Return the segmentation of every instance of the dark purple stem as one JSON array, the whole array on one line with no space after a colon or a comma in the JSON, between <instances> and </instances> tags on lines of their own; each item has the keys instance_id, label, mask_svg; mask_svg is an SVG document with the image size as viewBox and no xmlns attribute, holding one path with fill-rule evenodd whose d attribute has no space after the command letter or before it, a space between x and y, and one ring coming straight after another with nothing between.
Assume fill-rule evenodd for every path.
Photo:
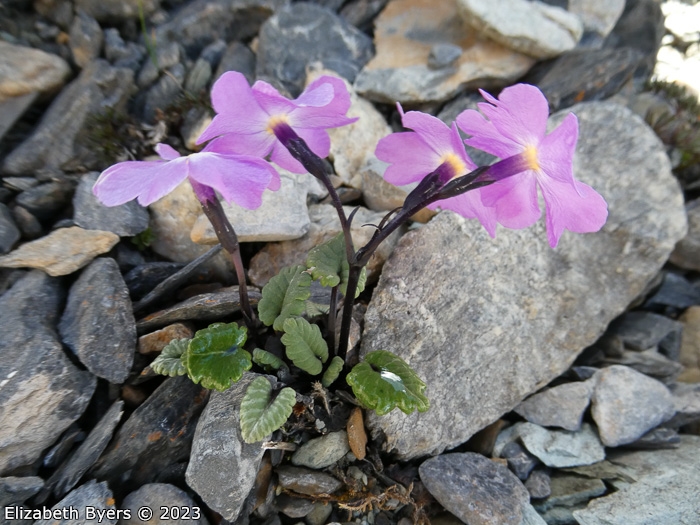
<instances>
[{"instance_id":1,"label":"dark purple stem","mask_svg":"<svg viewBox=\"0 0 700 525\"><path fill-rule=\"evenodd\" d=\"M199 201L205 214L211 223L221 244L230 255L237 275L241 310L245 323L251 331L255 328L254 315L248 296L245 272L240 252L240 245L235 230L226 216L222 206L213 189L194 180L190 179L193 190Z\"/></svg>"}]
</instances>

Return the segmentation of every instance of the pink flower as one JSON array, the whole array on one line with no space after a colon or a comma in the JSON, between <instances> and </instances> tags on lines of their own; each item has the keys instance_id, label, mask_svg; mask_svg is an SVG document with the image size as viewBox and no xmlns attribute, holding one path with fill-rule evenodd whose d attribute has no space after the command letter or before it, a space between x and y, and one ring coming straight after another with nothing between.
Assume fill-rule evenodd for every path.
<instances>
[{"instance_id":1,"label":"pink flower","mask_svg":"<svg viewBox=\"0 0 700 525\"><path fill-rule=\"evenodd\" d=\"M197 195L202 196L197 191L200 187L212 188L218 191L227 202L232 202L249 209L259 208L262 201L262 194L266 188L277 190L280 186L279 174L267 162L255 157L220 152L214 147L207 147L203 151L182 157L176 150L166 144L158 144L155 149L163 160L151 161L128 161L119 163L106 169L99 177L93 188L93 192L101 202L107 206L116 206L137 198L141 206L147 206L169 193L185 179L189 178ZM214 195L209 188L207 195Z\"/></svg>"},{"instance_id":2,"label":"pink flower","mask_svg":"<svg viewBox=\"0 0 700 525\"><path fill-rule=\"evenodd\" d=\"M453 179L467 174L477 167L466 153L464 145L455 124L450 128L437 118L421 112L414 111L404 112L401 106L397 104L403 126L414 131L395 133L381 139L378 144L375 153L378 159L390 164L383 175L388 182L401 186L422 180L428 174L438 172L443 185ZM480 193L481 189L477 189L428 205L432 209L439 208L451 210L467 218L477 218L491 235L495 236L496 219L494 210L482 204Z\"/></svg>"},{"instance_id":3,"label":"pink flower","mask_svg":"<svg viewBox=\"0 0 700 525\"><path fill-rule=\"evenodd\" d=\"M466 110L457 117L456 122L463 131L471 136L465 143L504 159L490 167L486 175L498 181L480 191L485 205L494 207L497 221L508 228L520 229L534 224L541 216L537 187L541 191L545 201L547 234L550 245L555 248L564 229L581 233L598 231L607 220L607 205L604 199L589 186L574 179L573 160L578 134L578 122L575 115L569 114L556 129L547 135L546 130L549 111L547 101L538 88L525 84L518 84L503 90L497 99L482 90L481 93L488 102L477 104L481 114L475 110Z\"/></svg>"},{"instance_id":4,"label":"pink flower","mask_svg":"<svg viewBox=\"0 0 700 525\"><path fill-rule=\"evenodd\" d=\"M289 152L283 144L284 139L289 136L290 129L305 141L313 153L322 158L328 156L330 149L330 139L325 129L343 126L358 119L345 117L350 105L350 96L342 80L329 76L322 76L308 86L296 100L290 100L282 96L275 88L263 81L257 81L251 88L243 75L237 72L227 72L213 85L211 99L217 114L210 125L199 138L199 143L218 137L213 143L218 148L241 154L253 155L262 158L270 155L271 160L283 168L296 173L306 173L306 169Z\"/></svg>"}]
</instances>

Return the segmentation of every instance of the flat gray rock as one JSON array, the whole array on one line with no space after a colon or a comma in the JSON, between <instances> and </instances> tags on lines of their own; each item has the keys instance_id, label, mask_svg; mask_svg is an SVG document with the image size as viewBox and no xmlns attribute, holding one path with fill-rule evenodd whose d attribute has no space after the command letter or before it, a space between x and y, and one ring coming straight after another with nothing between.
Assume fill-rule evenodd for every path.
<instances>
[{"instance_id":1,"label":"flat gray rock","mask_svg":"<svg viewBox=\"0 0 700 525\"><path fill-rule=\"evenodd\" d=\"M373 55L372 39L325 7L309 2L296 2L281 8L263 24L260 31L258 44L256 73L258 77L269 76L281 82L292 95L296 96L303 90L307 65L316 62L322 63L323 67L334 71L350 82L354 81L357 74L364 65Z\"/></svg>"},{"instance_id":2,"label":"flat gray rock","mask_svg":"<svg viewBox=\"0 0 700 525\"><path fill-rule=\"evenodd\" d=\"M115 20L136 19L140 16L145 16L147 17L160 7L160 0L76 0L75 3L76 10L81 10L98 20L113 23Z\"/></svg>"},{"instance_id":3,"label":"flat gray rock","mask_svg":"<svg viewBox=\"0 0 700 525\"><path fill-rule=\"evenodd\" d=\"M279 486L284 489L293 491L300 494L312 495L327 494L331 494L342 487L343 483L329 474L326 473L288 465L282 465L275 470L278 476Z\"/></svg>"},{"instance_id":4,"label":"flat gray rock","mask_svg":"<svg viewBox=\"0 0 700 525\"><path fill-rule=\"evenodd\" d=\"M578 17L556 6L551 6L539 1L515 0L502 0L498 2L491 2L487 0L457 0L462 18L475 30L503 45L538 59L551 58L574 48L583 35L583 24Z\"/></svg>"},{"instance_id":5,"label":"flat gray rock","mask_svg":"<svg viewBox=\"0 0 700 525\"><path fill-rule=\"evenodd\" d=\"M149 218L147 210L134 200L117 207L108 207L101 204L93 194L92 189L99 175L96 171L83 175L73 197L74 219L75 224L89 230L99 230L112 232L122 237L128 237L136 235L148 228Z\"/></svg>"},{"instance_id":6,"label":"flat gray rock","mask_svg":"<svg viewBox=\"0 0 700 525\"><path fill-rule=\"evenodd\" d=\"M342 431L329 433L324 436L310 440L300 447L293 455L291 460L294 465L304 466L315 469L321 469L330 466L338 461L350 451L347 432L343 430Z\"/></svg>"},{"instance_id":7,"label":"flat gray rock","mask_svg":"<svg viewBox=\"0 0 700 525\"><path fill-rule=\"evenodd\" d=\"M91 61L98 57L102 49L104 38L104 34L98 22L93 18L82 10L78 10L70 27L69 39L69 45L74 61L80 68L84 68Z\"/></svg>"},{"instance_id":8,"label":"flat gray rock","mask_svg":"<svg viewBox=\"0 0 700 525\"><path fill-rule=\"evenodd\" d=\"M39 458L44 450L55 442L66 428L80 417L90 401L96 385L96 378L88 372L78 370L65 355L57 335L55 325L64 294L58 281L39 271L33 271L23 277L0 298L0 355L4 356L0 364L0 463L0 475L21 466L31 464Z\"/></svg>"},{"instance_id":9,"label":"flat gray rock","mask_svg":"<svg viewBox=\"0 0 700 525\"><path fill-rule=\"evenodd\" d=\"M20 238L20 232L12 217L12 214L5 204L0 203L0 254L4 254L10 251L12 247Z\"/></svg>"},{"instance_id":10,"label":"flat gray rock","mask_svg":"<svg viewBox=\"0 0 700 525\"><path fill-rule=\"evenodd\" d=\"M403 357L425 382L432 407L426 413L407 416L397 410L381 418L370 413L367 423L372 432L386 434L386 448L405 459L439 452L459 444L519 404L521 400L564 372L583 349L594 343L613 319L618 316L655 276L686 229L682 195L661 142L643 122L624 107L607 103L586 103L572 108L579 118L580 134L575 161L577 177L599 191L607 200L611 214L601 232L583 235L565 233L556 251L548 247L543 221L530 228L516 231L501 228L493 241L478 223L444 211L425 226L402 237L386 265L365 316L362 354L382 348Z\"/></svg>"},{"instance_id":11,"label":"flat gray rock","mask_svg":"<svg viewBox=\"0 0 700 525\"><path fill-rule=\"evenodd\" d=\"M580 429L584 413L589 404L594 384L586 381L569 383L547 389L528 398L515 408L515 411L531 423L547 427L552 426L574 431Z\"/></svg>"},{"instance_id":12,"label":"flat gray rock","mask_svg":"<svg viewBox=\"0 0 700 525\"><path fill-rule=\"evenodd\" d=\"M675 413L673 397L667 387L658 381L625 366L613 365L598 372L594 377L596 384L592 399L592 416L597 425L602 443L610 448L633 442L650 430L672 417Z\"/></svg>"},{"instance_id":13,"label":"flat gray rock","mask_svg":"<svg viewBox=\"0 0 700 525\"><path fill-rule=\"evenodd\" d=\"M103 112L107 109L122 110L133 93L133 71L125 68L114 68L106 61L98 59L89 64L74 81L70 83L52 103L31 135L7 155L1 167L4 172L12 175L29 174L40 168L75 169L79 166L91 167L97 164L100 153L87 141L89 134L86 130L86 123L89 117Z\"/></svg>"},{"instance_id":14,"label":"flat gray rock","mask_svg":"<svg viewBox=\"0 0 700 525\"><path fill-rule=\"evenodd\" d=\"M680 267L691 270L700 271L700 198L687 203L686 209L689 225L688 234L679 242L671 256L670 261Z\"/></svg>"},{"instance_id":15,"label":"flat gray rock","mask_svg":"<svg viewBox=\"0 0 700 525\"><path fill-rule=\"evenodd\" d=\"M52 507L52 511L57 510L62 514L61 519L40 519L34 522L34 525L93 525L97 524L110 525L117 525L116 510L113 495L107 483L91 480L73 491ZM101 513L102 520L97 516Z\"/></svg>"},{"instance_id":16,"label":"flat gray rock","mask_svg":"<svg viewBox=\"0 0 700 525\"><path fill-rule=\"evenodd\" d=\"M8 477L0 478L0 504L4 507L23 504L28 499L37 493L44 486L44 482L42 478L36 476L26 477L20 477L10 476Z\"/></svg>"},{"instance_id":17,"label":"flat gray rock","mask_svg":"<svg viewBox=\"0 0 700 525\"><path fill-rule=\"evenodd\" d=\"M71 287L66 306L59 327L63 341L69 346L87 368L96 375L116 384L123 383L129 375L136 350L136 327L128 291L115 260L110 258L98 258L89 265Z\"/></svg>"},{"instance_id":18,"label":"flat gray rock","mask_svg":"<svg viewBox=\"0 0 700 525\"><path fill-rule=\"evenodd\" d=\"M520 525L523 518L523 507L529 503L529 494L520 481L505 467L479 454L473 453L454 453L439 456L426 460L419 468L420 478L428 491L450 512L466 523L473 525Z\"/></svg>"},{"instance_id":19,"label":"flat gray rock","mask_svg":"<svg viewBox=\"0 0 700 525\"><path fill-rule=\"evenodd\" d=\"M398 102L409 104L446 101L470 87L486 88L504 85L522 76L534 63L534 59L487 38L479 36L459 15L456 0L445 0L438 2L430 0L406 0L389 2L375 21L375 43L377 50L376 56L369 61L355 80L355 90L364 97L374 101L391 104ZM449 64L436 68L432 58L436 46L448 47L460 53Z\"/></svg>"},{"instance_id":20,"label":"flat gray rock","mask_svg":"<svg viewBox=\"0 0 700 525\"><path fill-rule=\"evenodd\" d=\"M258 374L247 373L240 381L224 392L214 392L208 405L201 418L194 437L186 478L188 484L212 510L216 511L229 521L235 521L240 512L249 493L253 488L264 450L261 442L250 444L244 442L240 431L240 403L249 384L256 378Z\"/></svg>"},{"instance_id":21,"label":"flat gray rock","mask_svg":"<svg viewBox=\"0 0 700 525\"><path fill-rule=\"evenodd\" d=\"M605 451L593 427L589 423L584 423L579 431L575 432L563 430L549 430L534 424L526 422L521 422L505 430L498 436L493 455L499 456L503 454L505 446L512 441L520 439L527 450L549 467L560 468L588 465L601 461L605 458Z\"/></svg>"},{"instance_id":22,"label":"flat gray rock","mask_svg":"<svg viewBox=\"0 0 700 525\"><path fill-rule=\"evenodd\" d=\"M114 430L122 418L124 401L118 400L113 404L67 462L60 466L47 481L47 488L53 491L56 497L61 498L72 489L87 471L94 464L105 449L112 437Z\"/></svg>"},{"instance_id":23,"label":"flat gray rock","mask_svg":"<svg viewBox=\"0 0 700 525\"><path fill-rule=\"evenodd\" d=\"M128 494L121 505L121 509L131 510L131 518L120 520L120 525L143 525L145 520L151 525L203 525L208 523L200 508L186 492L172 485L163 483L153 483L144 485L137 490ZM138 510L145 505L154 511L153 518L148 520L139 519Z\"/></svg>"},{"instance_id":24,"label":"flat gray rock","mask_svg":"<svg viewBox=\"0 0 700 525\"><path fill-rule=\"evenodd\" d=\"M596 499L590 502L586 509L573 512L575 518L580 525L691 525L697 523L700 518L698 507L698 486L700 486L700 436L682 435L679 449L667 450L618 453L614 455L613 461L629 470L636 481L605 497Z\"/></svg>"}]
</instances>

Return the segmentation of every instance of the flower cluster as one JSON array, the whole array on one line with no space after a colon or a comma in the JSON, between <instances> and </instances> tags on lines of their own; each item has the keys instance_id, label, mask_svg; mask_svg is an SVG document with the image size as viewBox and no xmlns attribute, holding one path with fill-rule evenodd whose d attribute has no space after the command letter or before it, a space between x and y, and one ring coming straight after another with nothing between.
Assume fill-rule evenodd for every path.
<instances>
[{"instance_id":1,"label":"flower cluster","mask_svg":"<svg viewBox=\"0 0 700 525\"><path fill-rule=\"evenodd\" d=\"M519 84L503 90L498 99L481 90L486 102L478 104L478 110L465 110L449 128L437 118L417 111L405 111L398 105L403 125L412 131L395 133L380 140L376 150L377 158L390 164L385 173L386 180L399 186L420 181L430 174L436 174L441 185L478 168L466 153L464 143L492 154L501 159L480 175L480 180L494 183L433 203L428 207L452 210L468 218L477 218L491 236L495 236L497 224L516 229L529 227L541 218L538 189L544 199L548 240L552 247L556 246L564 230L579 232L597 232L607 219L607 204L590 186L574 179L573 158L578 135L578 123L575 115L569 114L554 131L547 134L548 106L544 95L534 86ZM137 198L140 204L147 205L168 193L187 177L201 200L207 197L198 188L213 188L227 201L251 209L260 206L264 189L277 190L281 184L278 173L265 158L292 172L303 173L307 171L291 142L301 139L312 155L322 158L329 154L330 140L327 129L346 125L357 120L346 116L351 101L343 80L325 75L314 82L295 100L288 100L269 84L258 80L251 88L243 74L228 71L215 83L212 90L212 103L217 114L199 139L199 143L210 141L201 152L182 157L169 146L159 144L156 149L163 161L122 162L103 171L93 191L104 204L112 206ZM470 137L462 142L458 128Z\"/></svg>"}]
</instances>

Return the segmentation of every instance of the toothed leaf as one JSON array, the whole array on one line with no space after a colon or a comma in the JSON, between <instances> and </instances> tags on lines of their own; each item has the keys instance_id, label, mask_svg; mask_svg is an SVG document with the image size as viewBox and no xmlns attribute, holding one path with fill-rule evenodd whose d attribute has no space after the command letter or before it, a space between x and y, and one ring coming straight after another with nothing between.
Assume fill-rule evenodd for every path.
<instances>
[{"instance_id":1,"label":"toothed leaf","mask_svg":"<svg viewBox=\"0 0 700 525\"><path fill-rule=\"evenodd\" d=\"M173 377L183 375L187 372L185 365L181 359L182 355L186 352L190 339L176 339L167 344L155 360L151 363L151 367L156 373Z\"/></svg>"},{"instance_id":2,"label":"toothed leaf","mask_svg":"<svg viewBox=\"0 0 700 525\"><path fill-rule=\"evenodd\" d=\"M346 258L344 236L342 232L329 241L314 248L308 254L306 263L311 272L312 276L314 280L319 280L323 286L331 287L338 286L341 293L345 295L347 287L347 283L349 275L349 264ZM366 269L362 268L355 296L357 297L364 289L366 281Z\"/></svg>"},{"instance_id":3,"label":"toothed leaf","mask_svg":"<svg viewBox=\"0 0 700 525\"><path fill-rule=\"evenodd\" d=\"M383 415L398 407L407 415L417 409L420 413L428 410L430 405L428 398L423 394L426 385L408 365L405 361L388 351L378 350L367 354L362 362L356 365L347 376L347 382L351 387L356 398L367 408L375 410L378 415Z\"/></svg>"},{"instance_id":4,"label":"toothed leaf","mask_svg":"<svg viewBox=\"0 0 700 525\"><path fill-rule=\"evenodd\" d=\"M227 389L234 383L239 381L245 371L252 367L251 354L242 348L247 338L247 329L239 326L235 323L214 323L207 328L196 332L195 337L190 341L187 351L183 360L186 366L189 377L196 383L201 383L206 388L222 391Z\"/></svg>"},{"instance_id":5,"label":"toothed leaf","mask_svg":"<svg viewBox=\"0 0 700 525\"><path fill-rule=\"evenodd\" d=\"M286 346L286 356L299 368L312 375L318 375L322 370L322 363L325 363L328 357L328 347L321 334L319 327L311 324L303 318L291 318L284 321L284 329L285 333L281 338L282 343Z\"/></svg>"},{"instance_id":6,"label":"toothed leaf","mask_svg":"<svg viewBox=\"0 0 700 525\"><path fill-rule=\"evenodd\" d=\"M328 368L323 374L321 382L324 387L328 388L338 377L343 368L344 364L344 360L338 356L334 356Z\"/></svg>"},{"instance_id":7,"label":"toothed leaf","mask_svg":"<svg viewBox=\"0 0 700 525\"><path fill-rule=\"evenodd\" d=\"M242 400L240 408L240 421L242 437L246 443L252 443L260 441L283 425L289 417L296 402L296 393L292 388L286 387L281 390L275 399L271 401L272 385L265 377L259 377L251 382Z\"/></svg>"},{"instance_id":8,"label":"toothed leaf","mask_svg":"<svg viewBox=\"0 0 700 525\"><path fill-rule=\"evenodd\" d=\"M263 287L261 299L258 304L258 314L261 321L268 326L272 325L275 330L282 331L284 322L288 318L301 315L305 312L306 300L311 296L310 287L312 279L303 265L284 268Z\"/></svg>"},{"instance_id":9,"label":"toothed leaf","mask_svg":"<svg viewBox=\"0 0 700 525\"><path fill-rule=\"evenodd\" d=\"M264 368L266 371L277 370L281 368L288 368L285 362L271 353L257 347L253 352L252 358L253 362Z\"/></svg>"}]
</instances>

